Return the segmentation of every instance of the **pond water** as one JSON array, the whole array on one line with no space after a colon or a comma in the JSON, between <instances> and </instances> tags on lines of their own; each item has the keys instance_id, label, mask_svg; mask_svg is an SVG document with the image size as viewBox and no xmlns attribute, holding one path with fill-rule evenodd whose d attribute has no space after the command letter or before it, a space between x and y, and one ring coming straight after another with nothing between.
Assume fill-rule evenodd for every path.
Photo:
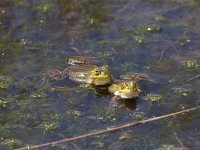
<instances>
[{"instance_id":1,"label":"pond water","mask_svg":"<svg viewBox=\"0 0 200 150\"><path fill-rule=\"evenodd\" d=\"M199 44L200 36L200 2L196 0L107 0L66 0L1 0L0 5L0 120L0 149L11 149L60 140L66 137L71 137L106 128L170 113L194 107L200 104L200 48ZM185 114L118 131L87 138L68 143L64 143L40 148L38 149L77 149L105 149L120 150L179 149L198 149L200 145L200 119L199 110ZM91 89L80 88L79 90L53 91L46 86L41 86L44 71L52 68L62 70L67 66L66 58L74 55L93 56L102 58L97 60L99 65L107 64L115 78L119 79L120 75L127 72L134 72L147 74L154 82L139 82L142 91L139 97L133 100L125 100L120 102L118 107L112 111L109 107L110 101L113 95L98 92ZM49 80L50 85L74 88L80 85L66 79L62 81ZM162 96L157 99L152 99L149 94Z\"/></svg>"}]
</instances>

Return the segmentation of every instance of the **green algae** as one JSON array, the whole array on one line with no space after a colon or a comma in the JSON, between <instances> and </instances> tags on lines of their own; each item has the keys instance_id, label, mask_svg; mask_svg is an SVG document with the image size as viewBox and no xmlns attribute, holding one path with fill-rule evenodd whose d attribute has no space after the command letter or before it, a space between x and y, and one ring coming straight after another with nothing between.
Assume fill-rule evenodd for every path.
<instances>
[{"instance_id":1,"label":"green algae","mask_svg":"<svg viewBox=\"0 0 200 150\"><path fill-rule=\"evenodd\" d=\"M200 2L197 0L190 0L187 4L186 6L193 9L200 6Z\"/></svg>"},{"instance_id":2,"label":"green algae","mask_svg":"<svg viewBox=\"0 0 200 150\"><path fill-rule=\"evenodd\" d=\"M188 61L183 61L181 62L184 68L187 70L199 69L200 66L196 61L192 60L186 60Z\"/></svg>"},{"instance_id":3,"label":"green algae","mask_svg":"<svg viewBox=\"0 0 200 150\"><path fill-rule=\"evenodd\" d=\"M160 95L153 94L149 94L146 96L146 100L151 103L157 102L161 100L162 96Z\"/></svg>"},{"instance_id":4,"label":"green algae","mask_svg":"<svg viewBox=\"0 0 200 150\"><path fill-rule=\"evenodd\" d=\"M0 100L0 108L4 108L8 107L8 105L10 101L9 100L1 99Z\"/></svg>"},{"instance_id":5,"label":"green algae","mask_svg":"<svg viewBox=\"0 0 200 150\"><path fill-rule=\"evenodd\" d=\"M139 33L147 34L150 33L159 33L157 32L161 31L161 27L159 25L153 24L149 24L151 25L139 25L137 28Z\"/></svg>"},{"instance_id":6,"label":"green algae","mask_svg":"<svg viewBox=\"0 0 200 150\"><path fill-rule=\"evenodd\" d=\"M54 130L59 127L58 126L56 123L44 123L42 126L43 130L46 132L53 132L53 130Z\"/></svg>"},{"instance_id":7,"label":"green algae","mask_svg":"<svg viewBox=\"0 0 200 150\"><path fill-rule=\"evenodd\" d=\"M130 115L132 119L137 120L141 120L145 119L145 116L143 112L134 112L134 113Z\"/></svg>"},{"instance_id":8,"label":"green algae","mask_svg":"<svg viewBox=\"0 0 200 150\"><path fill-rule=\"evenodd\" d=\"M134 120L142 120L146 116L155 116L178 110L195 105L199 103L199 80L197 79L185 84L186 79L193 77L199 73L199 49L198 45L199 27L199 4L198 0L187 0L183 1L179 0L165 1L155 0L127 2L115 1L110 2L93 0L91 1L68 1L58 0L54 2L50 1L39 1L32 4L27 1L21 0L18 2L2 1L0 5L2 6L0 31L3 35L0 39L1 64L3 69L1 69L0 86L1 93L0 102L0 124L1 126L0 131L1 135L4 139L0 146L5 146L11 149L32 143L39 143L42 136L41 130L45 132L44 141L53 141L58 138L57 133L58 132L71 136L86 132L89 130L102 128L111 125L113 126ZM115 111L110 111L108 107L111 96L95 96L93 90L69 93L53 91L49 91L45 88L40 86L43 71L49 68L65 68L67 65L64 60L65 55L76 55L77 51L73 50L74 47L78 49L80 54L98 56L104 58L104 62L112 68L112 72L115 77L127 71L146 72L157 82L153 83L142 83L143 91L143 95L147 95L152 92L162 95L162 100L150 96L151 101L156 102L151 104L141 99L136 99L136 108L131 110L126 106ZM133 128L135 137L129 144L129 136L122 134L118 136L112 133L112 135L93 142L92 146L90 145L91 141L87 139L76 143L79 147L85 149L96 148L143 149L145 144L148 149L153 149L162 145L162 143L170 144L174 144L174 136L172 131L164 130L169 128L166 122L157 123ZM188 145L195 148L197 144L198 136L194 132L198 129L195 123L199 119L198 113L191 113L191 116L184 115L182 119L173 124L173 131L181 131L181 135L189 135L196 142L190 141ZM62 148L74 149L73 144L64 144L57 147L51 149ZM51 82L62 86L69 85L64 81L62 82ZM182 142L187 142L186 137L180 136ZM73 96L79 101L69 99ZM16 144L19 139L20 143ZM184 130L180 130L185 126Z\"/></svg>"},{"instance_id":9,"label":"green algae","mask_svg":"<svg viewBox=\"0 0 200 150\"><path fill-rule=\"evenodd\" d=\"M9 85L14 82L12 80L10 77L3 76L0 76L0 89L5 89L9 88Z\"/></svg>"},{"instance_id":10,"label":"green algae","mask_svg":"<svg viewBox=\"0 0 200 150\"><path fill-rule=\"evenodd\" d=\"M16 147L22 145L22 142L16 139L15 139L9 138L11 139L6 139L1 142L1 144L6 145L9 150L11 150Z\"/></svg>"}]
</instances>

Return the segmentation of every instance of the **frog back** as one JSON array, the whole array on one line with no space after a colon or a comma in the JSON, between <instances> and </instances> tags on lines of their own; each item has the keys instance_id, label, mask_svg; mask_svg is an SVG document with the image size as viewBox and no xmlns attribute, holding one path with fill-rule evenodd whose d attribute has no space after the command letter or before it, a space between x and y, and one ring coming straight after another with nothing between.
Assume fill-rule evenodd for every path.
<instances>
[{"instance_id":1,"label":"frog back","mask_svg":"<svg viewBox=\"0 0 200 150\"><path fill-rule=\"evenodd\" d=\"M89 77L91 70L95 69L98 66L92 65L85 65L83 66L71 66L67 68L66 69L68 73L70 81L71 80L76 82L85 83L89 83L93 81L89 81Z\"/></svg>"}]
</instances>

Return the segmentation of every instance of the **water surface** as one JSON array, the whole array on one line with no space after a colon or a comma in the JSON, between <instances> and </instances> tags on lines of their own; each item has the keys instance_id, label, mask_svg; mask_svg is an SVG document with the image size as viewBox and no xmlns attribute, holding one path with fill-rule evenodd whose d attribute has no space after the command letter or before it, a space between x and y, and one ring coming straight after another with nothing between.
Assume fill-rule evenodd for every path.
<instances>
[{"instance_id":1,"label":"water surface","mask_svg":"<svg viewBox=\"0 0 200 150\"><path fill-rule=\"evenodd\" d=\"M196 106L200 104L200 82L198 77L186 82L193 77L200 74L200 49L199 45L200 33L200 4L198 0L125 0L111 0L107 1L87 0L78 1L74 0L26 0L1 0L0 5L0 109L0 149L10 149L53 141L86 133L95 130L152 117L158 116ZM115 132L88 138L70 143L65 143L40 149L104 149L123 150L158 149L164 147L197 149L200 145L200 126L199 111L190 113ZM41 85L43 74L46 70L53 68L62 70L67 66L66 57L75 55L94 56L101 57L98 65L108 64L114 77L119 79L120 74L127 72L137 72L149 75L156 82L140 82L142 93L136 100L121 102L114 112L109 109L109 105L112 95L106 95L90 90L83 89L71 91L51 91ZM49 80L52 86L76 87L79 85L67 80L59 81ZM147 101L147 94L156 94L163 97L158 101L154 102Z\"/></svg>"}]
</instances>

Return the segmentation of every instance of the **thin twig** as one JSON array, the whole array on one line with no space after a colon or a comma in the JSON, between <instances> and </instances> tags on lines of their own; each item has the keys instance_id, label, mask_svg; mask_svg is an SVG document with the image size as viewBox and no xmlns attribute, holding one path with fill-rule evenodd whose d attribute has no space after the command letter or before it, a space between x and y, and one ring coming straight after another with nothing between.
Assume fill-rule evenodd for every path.
<instances>
[{"instance_id":1,"label":"thin twig","mask_svg":"<svg viewBox=\"0 0 200 150\"><path fill-rule=\"evenodd\" d=\"M80 146L79 148L75 143L71 143L75 148L75 150L80 150Z\"/></svg>"},{"instance_id":2,"label":"thin twig","mask_svg":"<svg viewBox=\"0 0 200 150\"><path fill-rule=\"evenodd\" d=\"M197 75L192 77L186 80L186 82L189 82L194 80L200 78L200 74Z\"/></svg>"},{"instance_id":3,"label":"thin twig","mask_svg":"<svg viewBox=\"0 0 200 150\"><path fill-rule=\"evenodd\" d=\"M72 49L73 50L77 52L78 54L82 54L81 53L79 49L75 47L71 47Z\"/></svg>"},{"instance_id":4,"label":"thin twig","mask_svg":"<svg viewBox=\"0 0 200 150\"><path fill-rule=\"evenodd\" d=\"M181 147L185 147L183 143L181 141L177 135L177 133L175 132L173 132L176 139L177 140Z\"/></svg>"},{"instance_id":5,"label":"thin twig","mask_svg":"<svg viewBox=\"0 0 200 150\"><path fill-rule=\"evenodd\" d=\"M196 107L191 108L176 112L164 115L157 117L151 118L144 120L136 122L126 123L126 124L114 127L109 127L105 129L100 130L95 132L91 132L84 134L69 138L64 138L64 139L52 142L44 143L45 144L34 145L30 147L24 147L16 149L14 150L28 150L30 148L39 148L62 143L67 142L78 140L85 138L102 134L119 130L131 127L138 125L141 125L146 123L155 121L167 118L173 116L185 113L196 110L200 108L200 106L196 106Z\"/></svg>"},{"instance_id":6,"label":"thin twig","mask_svg":"<svg viewBox=\"0 0 200 150\"><path fill-rule=\"evenodd\" d=\"M163 49L161 52L159 60L160 62L163 58L163 56L164 52L168 49Z\"/></svg>"}]
</instances>

